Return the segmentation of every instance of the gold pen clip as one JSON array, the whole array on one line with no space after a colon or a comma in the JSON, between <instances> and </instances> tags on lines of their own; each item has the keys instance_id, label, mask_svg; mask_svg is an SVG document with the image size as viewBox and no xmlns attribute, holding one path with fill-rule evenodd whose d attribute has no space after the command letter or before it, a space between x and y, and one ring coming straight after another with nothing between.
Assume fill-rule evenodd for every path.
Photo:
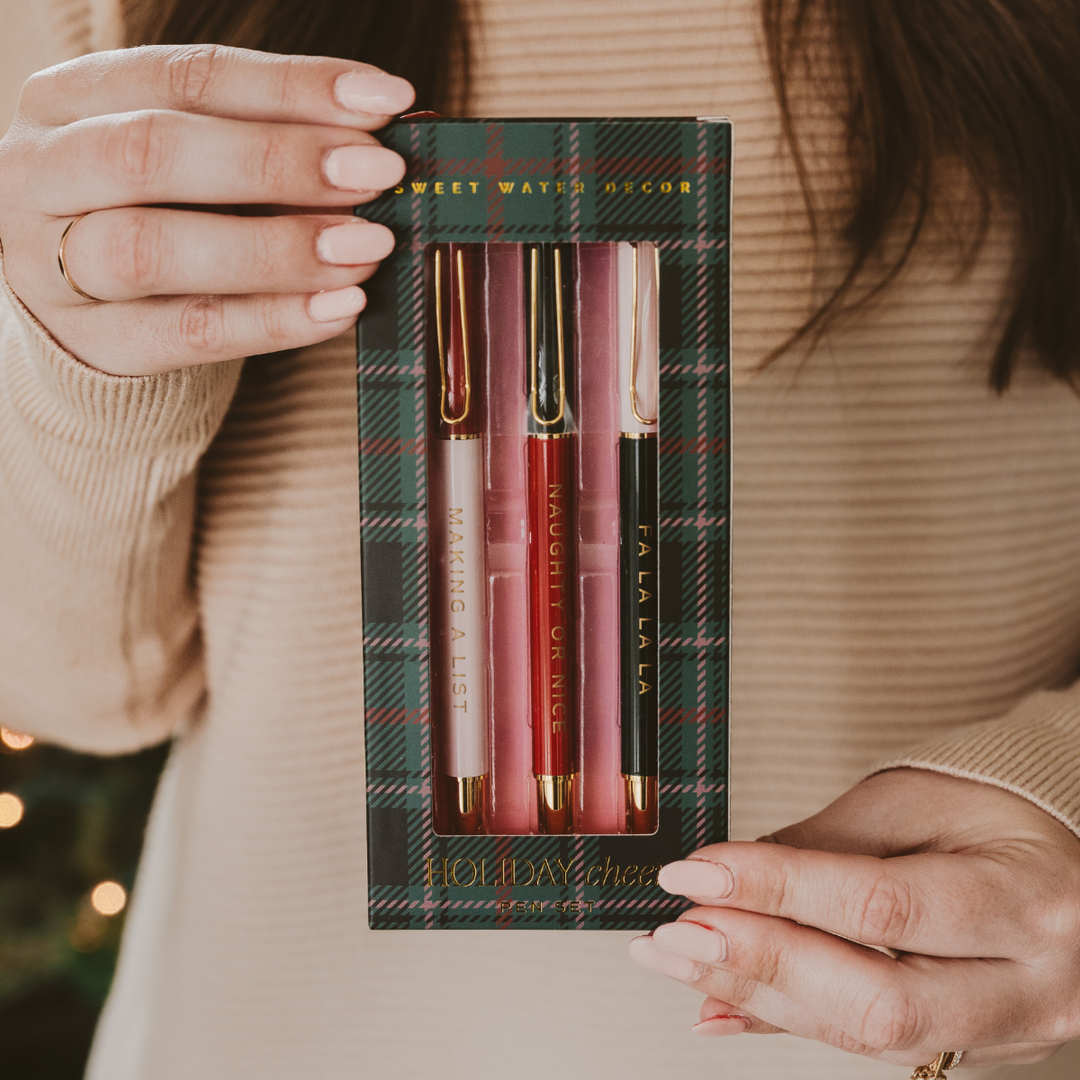
<instances>
[{"instance_id":1,"label":"gold pen clip","mask_svg":"<svg viewBox=\"0 0 1080 1080\"><path fill-rule=\"evenodd\" d=\"M638 243L631 244L633 261L632 286L630 357L629 374L629 394L632 414L636 422L644 426L650 426L658 423L658 416L648 418L641 415L638 408L637 384L639 357L639 257ZM659 250L654 244L653 250L654 258L654 278L657 306L658 302L660 269Z\"/></svg>"},{"instance_id":2,"label":"gold pen clip","mask_svg":"<svg viewBox=\"0 0 1080 1080\"><path fill-rule=\"evenodd\" d=\"M539 274L539 249L535 246L531 250L530 273L530 405L532 417L537 424L543 426L552 426L564 420L566 399L565 378L564 330L562 287L561 253L557 247L553 250L554 262L556 326L557 336L558 379L559 401L557 415L551 420L542 420L538 410L538 375L539 352L538 344Z\"/></svg>"},{"instance_id":3,"label":"gold pen clip","mask_svg":"<svg viewBox=\"0 0 1080 1080\"><path fill-rule=\"evenodd\" d=\"M464 367L464 406L459 416L448 415L447 405L448 401L448 356L444 335L442 293L442 251L436 247L435 254L435 287L436 331L439 359L440 385L440 415L443 422L449 425L460 424L468 417L471 403L471 369L465 295L465 281L462 250L456 251L456 269L458 280L458 295L462 340L462 356Z\"/></svg>"}]
</instances>

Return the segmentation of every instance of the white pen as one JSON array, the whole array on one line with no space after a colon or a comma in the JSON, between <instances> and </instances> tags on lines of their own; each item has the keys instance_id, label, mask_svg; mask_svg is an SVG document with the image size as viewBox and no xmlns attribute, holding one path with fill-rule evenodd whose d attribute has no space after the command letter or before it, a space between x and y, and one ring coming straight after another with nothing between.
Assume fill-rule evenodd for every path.
<instances>
[{"instance_id":1,"label":"white pen","mask_svg":"<svg viewBox=\"0 0 1080 1080\"><path fill-rule=\"evenodd\" d=\"M435 332L430 338L431 386L435 437L430 441L429 530L432 553L431 623L433 630L432 655L432 708L437 741L437 767L444 783L438 801L447 834L484 832L490 755L489 744L483 454L483 412L479 379L470 350L470 319L465 250L458 244L436 244L430 267L429 309Z\"/></svg>"}]
</instances>

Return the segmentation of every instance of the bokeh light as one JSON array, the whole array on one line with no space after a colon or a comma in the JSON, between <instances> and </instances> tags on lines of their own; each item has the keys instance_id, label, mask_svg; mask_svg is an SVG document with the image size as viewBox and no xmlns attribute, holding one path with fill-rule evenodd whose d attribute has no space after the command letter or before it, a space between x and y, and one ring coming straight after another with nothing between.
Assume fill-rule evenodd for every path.
<instances>
[{"instance_id":1,"label":"bokeh light","mask_svg":"<svg viewBox=\"0 0 1080 1080\"><path fill-rule=\"evenodd\" d=\"M33 737L0 726L0 741L9 748L13 750L22 750L31 746L35 741Z\"/></svg>"},{"instance_id":2,"label":"bokeh light","mask_svg":"<svg viewBox=\"0 0 1080 1080\"><path fill-rule=\"evenodd\" d=\"M105 881L96 886L91 894L91 903L94 909L102 915L109 916L115 915L122 911L126 905L127 895L123 887L118 883L111 881Z\"/></svg>"},{"instance_id":3,"label":"bokeh light","mask_svg":"<svg viewBox=\"0 0 1080 1080\"><path fill-rule=\"evenodd\" d=\"M0 829L5 829L13 827L21 821L24 813L24 803L12 793L0 793Z\"/></svg>"}]
</instances>

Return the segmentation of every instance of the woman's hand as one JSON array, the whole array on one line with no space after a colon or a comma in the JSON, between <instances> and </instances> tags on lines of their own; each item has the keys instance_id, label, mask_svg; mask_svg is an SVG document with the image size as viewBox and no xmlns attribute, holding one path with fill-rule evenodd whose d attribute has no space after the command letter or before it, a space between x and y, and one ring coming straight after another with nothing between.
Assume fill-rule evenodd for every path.
<instances>
[{"instance_id":1,"label":"woman's hand","mask_svg":"<svg viewBox=\"0 0 1080 1080\"><path fill-rule=\"evenodd\" d=\"M784 1031L907 1067L928 1063L944 1050L964 1050L962 1066L1040 1061L1080 1033L1080 841L1054 818L1023 798L993 786L905 768L880 774L861 783L816 816L775 834L775 843L714 844L662 870L662 887L700 904L630 946L635 960L684 982L707 996L696 1031L706 1035ZM897 950L896 959L865 945Z\"/></svg>"},{"instance_id":2,"label":"woman's hand","mask_svg":"<svg viewBox=\"0 0 1080 1080\"><path fill-rule=\"evenodd\" d=\"M93 55L40 72L25 84L17 117L0 145L0 230L7 276L14 292L60 343L86 363L110 374L139 375L312 344L348 329L365 302L358 285L394 247L389 229L353 219L348 207L373 198L404 176L404 161L369 134L413 102L409 83L369 66L338 59L280 56L214 46L161 46ZM58 265L57 251L65 228L74 221L65 250L67 270L80 289L106 303L83 299L69 287Z\"/></svg>"}]
</instances>

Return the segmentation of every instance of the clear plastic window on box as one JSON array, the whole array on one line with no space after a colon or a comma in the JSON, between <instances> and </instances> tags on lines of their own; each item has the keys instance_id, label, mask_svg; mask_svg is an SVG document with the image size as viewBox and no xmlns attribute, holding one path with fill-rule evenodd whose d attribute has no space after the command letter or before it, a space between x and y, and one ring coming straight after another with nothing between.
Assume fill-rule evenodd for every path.
<instances>
[{"instance_id":1,"label":"clear plastic window on box","mask_svg":"<svg viewBox=\"0 0 1080 1080\"><path fill-rule=\"evenodd\" d=\"M436 833L445 834L653 834L658 822L659 597L662 584L657 521L658 369L658 295L663 276L658 246L644 241L602 243L439 243L425 246L425 304L432 767Z\"/></svg>"}]
</instances>

